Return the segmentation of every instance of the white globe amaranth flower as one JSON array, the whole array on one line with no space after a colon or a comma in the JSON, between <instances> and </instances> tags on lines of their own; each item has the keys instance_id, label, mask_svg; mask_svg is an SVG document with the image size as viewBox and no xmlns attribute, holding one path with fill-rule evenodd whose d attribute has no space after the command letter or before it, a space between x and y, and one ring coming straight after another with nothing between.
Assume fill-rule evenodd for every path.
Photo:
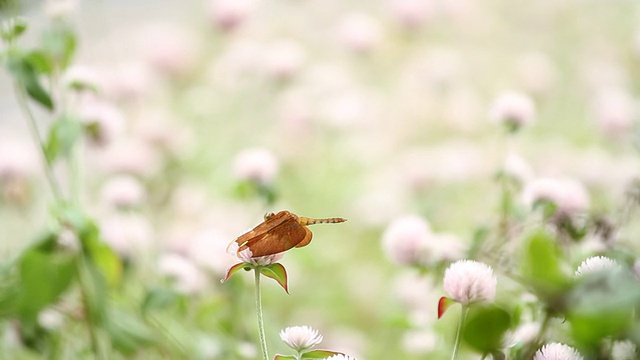
<instances>
[{"instance_id":1,"label":"white globe amaranth flower","mask_svg":"<svg viewBox=\"0 0 640 360\"><path fill-rule=\"evenodd\" d=\"M388 257L393 261L401 265L407 265L423 263L428 240L431 232L428 223L417 215L406 215L395 220L389 225L383 234L382 239L383 248Z\"/></svg>"},{"instance_id":2,"label":"white globe amaranth flower","mask_svg":"<svg viewBox=\"0 0 640 360\"><path fill-rule=\"evenodd\" d=\"M114 207L122 208L138 206L142 204L146 197L146 191L142 183L134 176L124 174L122 175L117 175L106 181L100 192L100 196L103 202Z\"/></svg>"},{"instance_id":3,"label":"white globe amaranth flower","mask_svg":"<svg viewBox=\"0 0 640 360\"><path fill-rule=\"evenodd\" d=\"M238 260L250 264L254 266L267 266L278 262L284 256L284 252L275 254L257 257L253 257L252 251L248 248L238 252L239 245L234 242L227 249L228 253L232 254L237 256Z\"/></svg>"},{"instance_id":4,"label":"white globe amaranth flower","mask_svg":"<svg viewBox=\"0 0 640 360\"><path fill-rule=\"evenodd\" d=\"M533 360L582 360L584 359L577 350L570 346L561 343L554 342L545 345L535 353Z\"/></svg>"},{"instance_id":5,"label":"white globe amaranth flower","mask_svg":"<svg viewBox=\"0 0 640 360\"><path fill-rule=\"evenodd\" d=\"M347 355L342 354L338 354L327 358L324 360L356 360L356 358L351 357Z\"/></svg>"},{"instance_id":6,"label":"white globe amaranth flower","mask_svg":"<svg viewBox=\"0 0 640 360\"><path fill-rule=\"evenodd\" d=\"M581 263L575 272L575 277L581 277L602 272L615 270L621 268L618 262L614 260L604 256L594 256L589 258L588 258Z\"/></svg>"},{"instance_id":7,"label":"white globe amaranth flower","mask_svg":"<svg viewBox=\"0 0 640 360\"><path fill-rule=\"evenodd\" d=\"M495 100L490 109L489 117L492 121L500 123L505 123L516 128L531 124L535 119L535 105L531 97L523 93L511 91L503 93Z\"/></svg>"},{"instance_id":8,"label":"white globe amaranth flower","mask_svg":"<svg viewBox=\"0 0 640 360\"><path fill-rule=\"evenodd\" d=\"M267 184L272 182L277 174L278 173L279 165L278 159L269 150L262 148L245 149L237 155L234 161L234 173L237 178L241 180L251 180L263 184Z\"/></svg>"},{"instance_id":9,"label":"white globe amaranth flower","mask_svg":"<svg viewBox=\"0 0 640 360\"><path fill-rule=\"evenodd\" d=\"M363 13L353 13L346 16L342 21L339 27L339 34L341 42L348 48L356 52L365 53L372 51L381 42L382 34L382 29L378 21L373 16Z\"/></svg>"},{"instance_id":10,"label":"white globe amaranth flower","mask_svg":"<svg viewBox=\"0 0 640 360\"><path fill-rule=\"evenodd\" d=\"M308 326L291 326L293 327L288 327L280 331L280 339L284 342L291 348L299 352L305 351L310 349L323 341L323 336L316 330Z\"/></svg>"},{"instance_id":11,"label":"white globe amaranth flower","mask_svg":"<svg viewBox=\"0 0 640 360\"><path fill-rule=\"evenodd\" d=\"M464 305L485 301L491 302L495 298L497 283L497 279L491 267L483 263L471 260L460 260L450 265L445 272L443 286L446 293L453 299Z\"/></svg>"},{"instance_id":12,"label":"white globe amaranth flower","mask_svg":"<svg viewBox=\"0 0 640 360\"><path fill-rule=\"evenodd\" d=\"M174 280L174 285L179 292L186 294L194 294L203 290L207 285L206 275L192 262L189 259L177 254L168 253L161 255L158 261L158 267L159 273Z\"/></svg>"}]
</instances>

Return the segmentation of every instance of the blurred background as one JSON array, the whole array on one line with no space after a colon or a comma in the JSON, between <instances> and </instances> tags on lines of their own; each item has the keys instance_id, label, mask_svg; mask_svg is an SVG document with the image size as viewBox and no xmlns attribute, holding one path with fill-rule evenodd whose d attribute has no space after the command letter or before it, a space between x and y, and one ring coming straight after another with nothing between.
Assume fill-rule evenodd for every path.
<instances>
[{"instance_id":1,"label":"blurred background","mask_svg":"<svg viewBox=\"0 0 640 360\"><path fill-rule=\"evenodd\" d=\"M640 4L630 0L548 0L544 1L452 0L321 1L317 0L107 1L0 1L3 19L19 13L30 25L20 43L26 47L37 45L50 23L63 22L74 28L78 41L75 60L60 77L60 83L82 82L96 89L63 97L66 107L94 130L79 146L81 182L75 184L63 165L53 170L65 188L75 188L85 209L96 218L106 242L126 261L125 279L116 301L135 308L152 288L173 291L183 296L182 303L160 313L168 332L188 334L182 343L196 359L258 358L251 274L240 273L225 285L218 282L235 259L224 252L228 243L261 221L265 212L285 209L306 217L346 217L348 223L313 226L314 241L307 247L290 251L282 261L289 273L289 296L274 282L263 281L265 319L271 352L287 352L277 333L286 326L309 324L325 336L320 347L343 351L363 359L446 358L450 352L457 317L451 316L436 322L436 300L443 295L440 276L420 276L393 253L383 235L398 218L420 217L442 261L461 259L478 229L496 224L499 215L501 191L495 175L502 170L519 179L524 187L540 179L564 179L578 188L568 202L594 213L616 212L639 169L636 126L640 77ZM0 253L9 260L47 227L51 197L38 153L16 101L10 76L4 70L0 76ZM5 325L5 350L28 359L30 353L10 341L11 326ZM140 347L136 358L164 358L160 353ZM44 133L50 121L44 111L33 106ZM64 317L53 310L54 326L64 328ZM514 134L505 130L505 122L518 128ZM64 330L78 334L78 326Z\"/></svg>"}]
</instances>

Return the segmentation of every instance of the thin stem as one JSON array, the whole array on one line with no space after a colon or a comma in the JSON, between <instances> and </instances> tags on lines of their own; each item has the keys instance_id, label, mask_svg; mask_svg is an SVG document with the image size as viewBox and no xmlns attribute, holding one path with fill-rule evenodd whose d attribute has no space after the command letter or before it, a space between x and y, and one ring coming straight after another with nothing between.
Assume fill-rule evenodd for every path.
<instances>
[{"instance_id":1,"label":"thin stem","mask_svg":"<svg viewBox=\"0 0 640 360\"><path fill-rule=\"evenodd\" d=\"M97 330L95 326L89 297L89 291L88 284L91 282L87 278L87 268L85 264L85 260L84 255L80 255L80 258L78 262L79 267L78 272L79 285L85 313L85 318L90 340L92 351L98 360L105 360L108 358L101 350L100 342L98 337Z\"/></svg>"},{"instance_id":2,"label":"thin stem","mask_svg":"<svg viewBox=\"0 0 640 360\"><path fill-rule=\"evenodd\" d=\"M27 103L25 91L23 87L16 84L15 87L15 91L19 105L26 116L29 129L33 138L37 143L41 154L45 172L48 182L52 190L54 197L58 203L63 202L63 196L60 187L55 178L52 166L48 159L47 159L45 146L40 134L35 118Z\"/></svg>"},{"instance_id":3,"label":"thin stem","mask_svg":"<svg viewBox=\"0 0 640 360\"><path fill-rule=\"evenodd\" d=\"M255 275L255 289L256 305L260 342L263 358L265 360L269 360L265 334L263 317L261 300L260 279L260 270L257 268L254 269Z\"/></svg>"},{"instance_id":4,"label":"thin stem","mask_svg":"<svg viewBox=\"0 0 640 360\"><path fill-rule=\"evenodd\" d=\"M458 325L454 347L452 355L451 360L456 360L460 345L462 329L467 315L468 310L468 306L464 305L463 304L459 323Z\"/></svg>"}]
</instances>

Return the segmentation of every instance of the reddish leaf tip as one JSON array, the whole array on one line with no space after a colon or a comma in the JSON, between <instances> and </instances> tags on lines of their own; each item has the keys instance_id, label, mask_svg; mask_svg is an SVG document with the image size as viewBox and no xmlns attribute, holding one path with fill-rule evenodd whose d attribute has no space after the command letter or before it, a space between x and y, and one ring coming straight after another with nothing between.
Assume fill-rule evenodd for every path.
<instances>
[{"instance_id":1,"label":"reddish leaf tip","mask_svg":"<svg viewBox=\"0 0 640 360\"><path fill-rule=\"evenodd\" d=\"M441 297L438 303L438 320L442 317L444 313L452 304L456 302L456 301L450 298L446 297Z\"/></svg>"}]
</instances>

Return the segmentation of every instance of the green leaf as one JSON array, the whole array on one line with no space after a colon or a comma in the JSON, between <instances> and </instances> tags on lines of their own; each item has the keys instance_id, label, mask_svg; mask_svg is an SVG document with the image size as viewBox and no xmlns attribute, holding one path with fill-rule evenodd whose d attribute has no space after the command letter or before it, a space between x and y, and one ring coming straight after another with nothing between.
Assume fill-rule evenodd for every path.
<instances>
[{"instance_id":1,"label":"green leaf","mask_svg":"<svg viewBox=\"0 0 640 360\"><path fill-rule=\"evenodd\" d=\"M291 360L295 360L297 359L296 356L290 355L283 355L277 354L276 356L275 354L274 360L287 360L287 359Z\"/></svg>"},{"instance_id":2,"label":"green leaf","mask_svg":"<svg viewBox=\"0 0 640 360\"><path fill-rule=\"evenodd\" d=\"M53 101L49 94L40 83L39 74L37 68L31 62L28 56L20 53L12 53L8 58L7 64L9 71L14 77L17 83L25 89L30 98L37 102L49 110L53 110L54 106Z\"/></svg>"},{"instance_id":3,"label":"green leaf","mask_svg":"<svg viewBox=\"0 0 640 360\"><path fill-rule=\"evenodd\" d=\"M57 24L59 25L43 34L42 48L52 57L61 70L66 69L71 62L77 47L77 40L74 30L67 25L63 24Z\"/></svg>"},{"instance_id":4,"label":"green leaf","mask_svg":"<svg viewBox=\"0 0 640 360\"><path fill-rule=\"evenodd\" d=\"M286 270L283 265L279 263L275 263L260 269L261 273L268 277L273 279L277 281L283 288L288 294L288 290L287 275Z\"/></svg>"},{"instance_id":5,"label":"green leaf","mask_svg":"<svg viewBox=\"0 0 640 360\"><path fill-rule=\"evenodd\" d=\"M24 319L34 319L40 310L57 301L59 297L69 286L76 275L76 258L74 254L67 254L46 250L39 246L35 246L25 251L19 260L20 292L20 306L19 310Z\"/></svg>"},{"instance_id":6,"label":"green leaf","mask_svg":"<svg viewBox=\"0 0 640 360\"><path fill-rule=\"evenodd\" d=\"M561 268L561 256L556 242L550 235L543 231L538 231L528 237L524 242L523 247L524 251L521 263L521 270L524 280L532 289L536 294L547 301L556 301L558 296L562 293L567 290L570 280L564 273Z\"/></svg>"},{"instance_id":7,"label":"green leaf","mask_svg":"<svg viewBox=\"0 0 640 360\"><path fill-rule=\"evenodd\" d=\"M18 38L22 34L26 31L27 27L27 22L23 19L18 17L16 18L12 18L5 21L1 24L0 29L0 36L4 41L10 42Z\"/></svg>"},{"instance_id":8,"label":"green leaf","mask_svg":"<svg viewBox=\"0 0 640 360\"><path fill-rule=\"evenodd\" d=\"M77 141L82 133L82 126L79 121L65 116L64 116L53 123L47 140L45 146L45 154L49 162L52 162L60 156L66 157L70 156L72 150Z\"/></svg>"},{"instance_id":9,"label":"green leaf","mask_svg":"<svg viewBox=\"0 0 640 360\"><path fill-rule=\"evenodd\" d=\"M626 270L607 272L590 275L573 288L568 307L569 311L567 317L571 325L571 329L575 340L587 346L594 345L604 338L621 336L633 325L634 315L637 306L640 302L640 288L635 277Z\"/></svg>"},{"instance_id":10,"label":"green leaf","mask_svg":"<svg viewBox=\"0 0 640 360\"><path fill-rule=\"evenodd\" d=\"M504 334L510 328L510 315L504 310L494 306L482 307L473 309L469 316L469 319L464 327L463 334L464 340L472 347L483 354L492 352L500 348Z\"/></svg>"},{"instance_id":11,"label":"green leaf","mask_svg":"<svg viewBox=\"0 0 640 360\"><path fill-rule=\"evenodd\" d=\"M108 311L108 315L107 331L111 337L112 343L118 351L126 355L132 355L137 350L155 343L155 337L153 331L141 320L137 314L123 310L123 309L112 308Z\"/></svg>"},{"instance_id":12,"label":"green leaf","mask_svg":"<svg viewBox=\"0 0 640 360\"><path fill-rule=\"evenodd\" d=\"M343 353L327 350L313 350L302 354L301 358L304 359L324 359L331 356L340 354L344 355Z\"/></svg>"},{"instance_id":13,"label":"green leaf","mask_svg":"<svg viewBox=\"0 0 640 360\"><path fill-rule=\"evenodd\" d=\"M29 52L25 56L25 60L30 63L39 74L52 74L54 67L54 63L52 58L46 52L39 50L34 50Z\"/></svg>"},{"instance_id":14,"label":"green leaf","mask_svg":"<svg viewBox=\"0 0 640 360\"><path fill-rule=\"evenodd\" d=\"M243 269L247 267L247 263L242 262L237 264L236 264L227 269L225 276L221 281L221 283L228 281L228 279L241 269Z\"/></svg>"},{"instance_id":15,"label":"green leaf","mask_svg":"<svg viewBox=\"0 0 640 360\"><path fill-rule=\"evenodd\" d=\"M84 227L80 231L79 236L84 249L89 256L90 260L105 279L109 285L113 286L120 283L122 275L122 263L120 259L116 254L100 237L99 230L93 221L88 220Z\"/></svg>"}]
</instances>

